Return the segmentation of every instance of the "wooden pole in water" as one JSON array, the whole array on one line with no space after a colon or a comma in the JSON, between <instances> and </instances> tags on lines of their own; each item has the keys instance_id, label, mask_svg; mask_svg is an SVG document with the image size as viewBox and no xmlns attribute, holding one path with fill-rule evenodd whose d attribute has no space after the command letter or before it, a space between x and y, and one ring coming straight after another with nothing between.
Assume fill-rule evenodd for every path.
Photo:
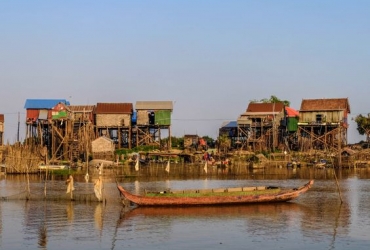
<instances>
[{"instance_id":1,"label":"wooden pole in water","mask_svg":"<svg viewBox=\"0 0 370 250\"><path fill-rule=\"evenodd\" d=\"M27 169L27 199L31 198L30 197L30 188L29 173L29 166L28 163L26 167Z\"/></svg>"},{"instance_id":2,"label":"wooden pole in water","mask_svg":"<svg viewBox=\"0 0 370 250\"><path fill-rule=\"evenodd\" d=\"M336 175L334 166L333 165L334 176L335 178L338 191L341 203L342 205L343 202L340 189L339 183Z\"/></svg>"},{"instance_id":3,"label":"wooden pole in water","mask_svg":"<svg viewBox=\"0 0 370 250\"><path fill-rule=\"evenodd\" d=\"M341 128L340 126L342 125L339 125L338 138L338 164L339 166L337 167L341 167L342 163L341 152L341 142L342 144L341 139L342 135L341 132Z\"/></svg>"},{"instance_id":4,"label":"wooden pole in water","mask_svg":"<svg viewBox=\"0 0 370 250\"><path fill-rule=\"evenodd\" d=\"M48 154L47 149L45 146L43 149L45 154L46 151L46 153L45 158L46 156L45 163L46 163L45 168L45 174L44 189L44 197L46 200L47 190L47 186L48 170L48 165L49 163L48 158Z\"/></svg>"},{"instance_id":5,"label":"wooden pole in water","mask_svg":"<svg viewBox=\"0 0 370 250\"><path fill-rule=\"evenodd\" d=\"M340 199L342 205L343 201L342 198L339 184L335 171L335 167L333 164L332 168L333 167L334 176L336 181L336 184ZM331 159L332 157L331 161L334 162L334 160L332 156ZM339 167L338 165L338 169L340 169Z\"/></svg>"}]
</instances>

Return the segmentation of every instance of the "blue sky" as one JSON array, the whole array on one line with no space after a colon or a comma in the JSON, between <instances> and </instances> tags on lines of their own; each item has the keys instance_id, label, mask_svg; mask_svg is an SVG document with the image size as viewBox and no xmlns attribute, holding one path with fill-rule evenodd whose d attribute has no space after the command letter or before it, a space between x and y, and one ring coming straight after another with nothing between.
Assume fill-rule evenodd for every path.
<instances>
[{"instance_id":1,"label":"blue sky","mask_svg":"<svg viewBox=\"0 0 370 250\"><path fill-rule=\"evenodd\" d=\"M0 83L0 113L5 114L5 139L12 143L16 138L19 111L21 137L24 137L25 103L26 99L38 98L42 99L63 98L69 100L72 105L92 105L98 102L128 102L161 100L174 102L172 133L175 137L187 134L207 135L216 138L219 128L224 121L235 120L244 111L251 100L268 98L272 95L291 102L291 107L299 110L302 99L329 98L348 98L351 106L351 118L361 114L370 113L369 83L370 41L370 1L324 1L320 0L300 1L228 0L158 1L154 0L118 1L26 1L0 1ZM349 143L353 143L366 138L357 133L356 124L352 122L348 134Z\"/></svg>"}]
</instances>

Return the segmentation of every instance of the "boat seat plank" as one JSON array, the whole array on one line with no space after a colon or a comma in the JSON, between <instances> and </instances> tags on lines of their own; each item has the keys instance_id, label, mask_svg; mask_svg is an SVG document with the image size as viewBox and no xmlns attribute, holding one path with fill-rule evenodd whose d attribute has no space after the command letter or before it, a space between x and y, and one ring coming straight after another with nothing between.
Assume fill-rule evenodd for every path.
<instances>
[{"instance_id":1,"label":"boat seat plank","mask_svg":"<svg viewBox=\"0 0 370 250\"><path fill-rule=\"evenodd\" d=\"M201 189L197 192L202 193L211 193L214 191L211 189Z\"/></svg>"},{"instance_id":2,"label":"boat seat plank","mask_svg":"<svg viewBox=\"0 0 370 250\"><path fill-rule=\"evenodd\" d=\"M242 192L243 190L243 188L241 187L236 187L234 188L227 188L227 192Z\"/></svg>"},{"instance_id":3,"label":"boat seat plank","mask_svg":"<svg viewBox=\"0 0 370 250\"><path fill-rule=\"evenodd\" d=\"M216 193L221 193L225 192L225 189L219 188L217 189L213 189L213 192Z\"/></svg>"},{"instance_id":4,"label":"boat seat plank","mask_svg":"<svg viewBox=\"0 0 370 250\"><path fill-rule=\"evenodd\" d=\"M197 193L200 191L196 189L186 189L188 190L183 190L183 193Z\"/></svg>"}]
</instances>

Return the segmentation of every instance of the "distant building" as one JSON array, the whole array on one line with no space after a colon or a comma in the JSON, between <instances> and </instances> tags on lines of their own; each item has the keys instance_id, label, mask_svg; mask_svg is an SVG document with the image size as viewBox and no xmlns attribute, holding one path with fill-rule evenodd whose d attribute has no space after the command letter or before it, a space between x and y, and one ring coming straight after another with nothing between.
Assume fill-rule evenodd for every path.
<instances>
[{"instance_id":1,"label":"distant building","mask_svg":"<svg viewBox=\"0 0 370 250\"><path fill-rule=\"evenodd\" d=\"M184 135L184 148L186 149L190 149L192 148L197 149L199 138L199 136L197 135L192 135L186 134L188 135Z\"/></svg>"},{"instance_id":2,"label":"distant building","mask_svg":"<svg viewBox=\"0 0 370 250\"><path fill-rule=\"evenodd\" d=\"M240 142L239 139L240 139L238 131L238 126L237 121L226 121L228 122L224 122L219 129L219 136L226 136L230 139L231 147L232 148L236 148Z\"/></svg>"}]
</instances>

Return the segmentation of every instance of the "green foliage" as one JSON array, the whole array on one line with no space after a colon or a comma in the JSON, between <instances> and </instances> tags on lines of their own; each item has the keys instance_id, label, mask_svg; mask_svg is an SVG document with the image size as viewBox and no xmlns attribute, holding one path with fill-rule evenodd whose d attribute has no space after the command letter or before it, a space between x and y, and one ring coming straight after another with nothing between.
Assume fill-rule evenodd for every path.
<instances>
[{"instance_id":1,"label":"green foliage","mask_svg":"<svg viewBox=\"0 0 370 250\"><path fill-rule=\"evenodd\" d=\"M158 146L150 146L144 145L142 146L137 147L130 149L117 149L115 152L116 155L125 155L137 152L148 152L153 150L158 149Z\"/></svg>"},{"instance_id":2,"label":"green foliage","mask_svg":"<svg viewBox=\"0 0 370 250\"><path fill-rule=\"evenodd\" d=\"M171 136L171 147L174 148L179 148L183 149L184 145L184 138L182 137L177 137ZM168 140L168 138L164 138L162 141L166 144L167 144Z\"/></svg>"},{"instance_id":3,"label":"green foliage","mask_svg":"<svg viewBox=\"0 0 370 250\"><path fill-rule=\"evenodd\" d=\"M215 140L207 135L202 137L205 141L206 141L208 146L214 146L215 142Z\"/></svg>"},{"instance_id":4,"label":"green foliage","mask_svg":"<svg viewBox=\"0 0 370 250\"><path fill-rule=\"evenodd\" d=\"M370 133L370 114L367 115L367 117L360 114L355 119L356 124L357 122L357 129L360 134L361 135L365 135L367 136L367 140L369 141Z\"/></svg>"},{"instance_id":5,"label":"green foliage","mask_svg":"<svg viewBox=\"0 0 370 250\"><path fill-rule=\"evenodd\" d=\"M231 146L231 140L228 136L227 134L223 134L218 137L218 142L220 150L224 152L225 154Z\"/></svg>"},{"instance_id":6,"label":"green foliage","mask_svg":"<svg viewBox=\"0 0 370 250\"><path fill-rule=\"evenodd\" d=\"M272 94L270 98L264 98L260 100L251 100L252 103L258 102L267 103L276 103L280 102L284 103L285 106L290 106L290 101L286 100L282 100L277 97L273 95Z\"/></svg>"},{"instance_id":7,"label":"green foliage","mask_svg":"<svg viewBox=\"0 0 370 250\"><path fill-rule=\"evenodd\" d=\"M68 176L68 175L76 173L76 171L75 170L67 169L57 169L55 170L50 170L49 169L48 174L58 176Z\"/></svg>"},{"instance_id":8,"label":"green foliage","mask_svg":"<svg viewBox=\"0 0 370 250\"><path fill-rule=\"evenodd\" d=\"M175 148L184 149L184 137L176 137L172 136L171 139L172 148ZM202 137L207 143L208 146L211 146L215 144L215 140L207 135ZM162 140L162 142L167 144L168 138L166 138Z\"/></svg>"}]
</instances>

